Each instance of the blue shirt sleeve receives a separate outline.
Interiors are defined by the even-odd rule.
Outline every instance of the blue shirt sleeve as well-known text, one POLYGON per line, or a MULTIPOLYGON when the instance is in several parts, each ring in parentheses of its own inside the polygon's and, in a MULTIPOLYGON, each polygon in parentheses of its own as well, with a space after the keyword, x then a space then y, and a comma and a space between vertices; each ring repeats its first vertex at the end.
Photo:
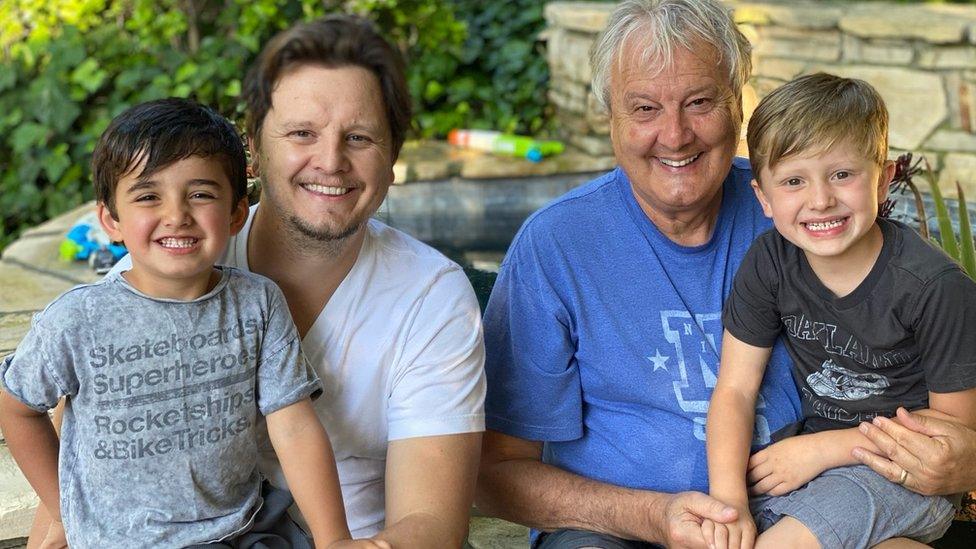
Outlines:
POLYGON ((559 291, 558 266, 561 259, 553 248, 554 236, 544 234, 540 237, 531 219, 515 241, 499 273, 485 312, 486 366, 488 389, 486 400, 486 424, 488 428, 529 440, 550 441, 576 440, 582 436, 582 392, 575 352, 576 344, 571 314, 559 291))

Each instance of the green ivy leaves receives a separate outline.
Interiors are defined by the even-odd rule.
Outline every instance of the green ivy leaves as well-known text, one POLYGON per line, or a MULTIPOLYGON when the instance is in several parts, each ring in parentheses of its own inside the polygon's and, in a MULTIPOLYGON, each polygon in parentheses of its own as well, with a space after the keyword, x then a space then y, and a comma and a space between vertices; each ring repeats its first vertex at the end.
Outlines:
POLYGON ((91 198, 88 166, 93 145, 112 117, 135 103, 168 96, 193 97, 241 123, 244 111, 239 98, 243 73, 261 47, 274 34, 299 20, 310 20, 332 12, 359 13, 371 18, 407 60, 408 83, 415 102, 414 137, 443 137, 453 128, 485 128, 536 135, 548 132, 549 112, 545 98, 548 73, 539 32, 543 29, 542 2, 531 0, 488 2, 480 0, 3 0, 0 4, 0 216, 0 250, 20 231, 91 198))

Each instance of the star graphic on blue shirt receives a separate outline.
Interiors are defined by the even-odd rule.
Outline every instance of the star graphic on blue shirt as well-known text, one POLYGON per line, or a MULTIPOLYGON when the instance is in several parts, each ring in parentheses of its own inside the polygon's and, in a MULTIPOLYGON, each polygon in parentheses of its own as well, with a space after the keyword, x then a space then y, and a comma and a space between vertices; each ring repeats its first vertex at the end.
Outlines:
POLYGON ((645 357, 654 364, 652 372, 661 369, 667 370, 666 363, 670 357, 661 355, 659 349, 656 349, 656 354, 652 357, 645 357))

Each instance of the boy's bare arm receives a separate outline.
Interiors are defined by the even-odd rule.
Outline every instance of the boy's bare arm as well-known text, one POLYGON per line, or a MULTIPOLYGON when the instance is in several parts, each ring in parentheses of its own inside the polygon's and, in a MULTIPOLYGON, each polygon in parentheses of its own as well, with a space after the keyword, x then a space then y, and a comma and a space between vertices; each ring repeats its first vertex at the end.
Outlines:
MULTIPOLYGON (((748 481, 753 484, 751 491, 757 494, 782 495, 801 486, 827 469, 859 463, 854 453, 855 449, 866 450, 874 454, 882 453, 858 426, 847 429, 824 431, 790 438, 779 442, 757 453, 750 459, 748 481)), ((929 393, 929 408, 917 410, 913 413, 955 422, 973 428, 976 424, 976 388, 950 393, 929 393)))
POLYGON ((725 331, 723 337, 722 349, 718 380, 709 405, 706 433, 710 491, 711 495, 727 503, 739 506, 747 503, 746 473, 755 419, 755 404, 765 368, 771 352, 770 348, 762 348, 744 343, 725 331))
POLYGON ((747 479, 750 485, 750 494, 784 495, 802 486, 828 469, 856 463, 852 455, 853 449, 857 447, 875 448, 870 441, 855 428, 825 431, 794 436, 775 443, 751 456, 749 460, 747 479))
POLYGON ((971 429, 976 429, 976 387, 966 390, 948 393, 939 393, 929 392, 929 409, 917 411, 919 413, 959 423, 971 429))
POLYGON ((58 466, 59 440, 50 419, 46 413, 38 412, 28 407, 5 392, 0 391, 0 425, 12 456, 46 508, 54 521, 60 521, 58 466))
POLYGON ((310 527, 316 547, 328 547, 331 543, 351 538, 346 520, 334 455, 327 435, 315 413, 310 399, 305 399, 269 414, 266 419, 270 438, 293 496, 310 527))
POLYGON ((771 349, 753 346, 737 339, 726 330, 723 336, 722 350, 718 381, 710 402, 706 430, 707 451, 710 489, 710 495, 738 509, 738 517, 734 522, 718 524, 710 520, 703 520, 701 526, 703 539, 711 546, 752 549, 756 536, 756 528, 749 511, 746 471, 754 428, 756 400, 771 349))

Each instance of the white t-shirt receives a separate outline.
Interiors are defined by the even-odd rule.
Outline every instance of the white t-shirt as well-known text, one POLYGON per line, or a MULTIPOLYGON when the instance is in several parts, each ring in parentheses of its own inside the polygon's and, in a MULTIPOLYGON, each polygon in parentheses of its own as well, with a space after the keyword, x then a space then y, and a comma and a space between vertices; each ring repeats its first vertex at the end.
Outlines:
MULTIPOLYGON (((320 377, 326 391, 313 403, 334 448, 347 518, 353 537, 369 537, 383 528, 385 515, 384 478, 389 440, 484 431, 485 382, 483 340, 479 304, 463 269, 434 249, 397 230, 371 218, 358 259, 301 342, 310 364, 320 377)), ((247 239, 258 205, 254 205, 244 229, 230 241, 222 264, 247 270, 247 239)), ((270 444, 265 445, 260 468, 276 485, 286 485, 270 444)))

